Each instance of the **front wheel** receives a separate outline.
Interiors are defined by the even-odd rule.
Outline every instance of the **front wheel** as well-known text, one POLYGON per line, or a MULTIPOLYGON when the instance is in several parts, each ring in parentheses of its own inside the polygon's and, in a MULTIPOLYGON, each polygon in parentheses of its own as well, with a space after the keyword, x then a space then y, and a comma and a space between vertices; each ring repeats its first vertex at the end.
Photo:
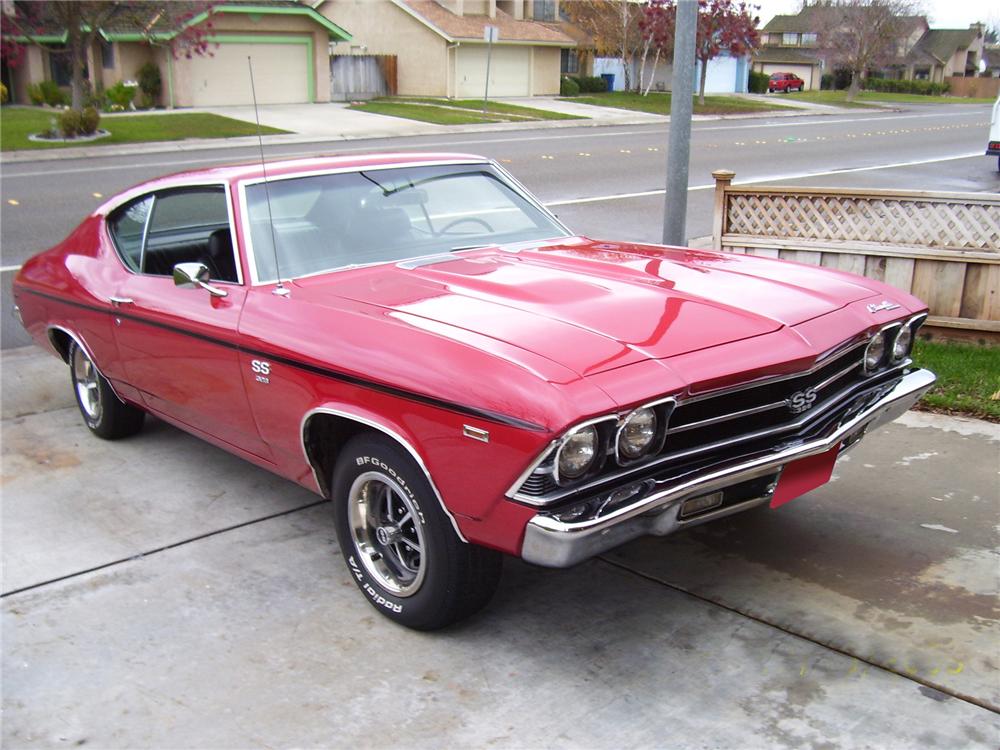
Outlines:
POLYGON ((468 617, 487 604, 498 585, 502 562, 501 553, 461 541, 420 468, 396 443, 371 433, 355 437, 345 446, 333 472, 332 487, 336 530, 342 554, 358 586, 378 612, 401 625, 420 630, 436 630, 468 617))
POLYGON ((92 433, 103 439, 113 440, 131 436, 141 429, 144 418, 144 411, 120 401, 108 382, 100 373, 88 355, 80 346, 72 342, 69 353, 71 379, 77 403, 85 423, 92 433))

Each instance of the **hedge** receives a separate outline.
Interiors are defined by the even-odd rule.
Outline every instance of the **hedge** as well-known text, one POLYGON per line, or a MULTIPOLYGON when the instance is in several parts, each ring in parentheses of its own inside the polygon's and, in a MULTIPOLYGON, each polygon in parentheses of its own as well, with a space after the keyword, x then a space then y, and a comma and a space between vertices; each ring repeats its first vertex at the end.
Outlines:
POLYGON ((887 93, 901 93, 934 96, 945 94, 949 89, 949 83, 938 83, 925 80, 900 80, 869 77, 862 83, 865 90, 887 93))

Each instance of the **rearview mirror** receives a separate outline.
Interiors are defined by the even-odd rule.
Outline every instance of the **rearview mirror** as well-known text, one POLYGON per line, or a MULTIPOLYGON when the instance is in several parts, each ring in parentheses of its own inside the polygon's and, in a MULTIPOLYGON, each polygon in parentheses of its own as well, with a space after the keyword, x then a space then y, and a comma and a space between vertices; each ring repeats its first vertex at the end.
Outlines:
POLYGON ((173 269, 173 278, 175 286, 182 288, 203 288, 213 296, 218 297, 227 297, 227 292, 209 284, 210 274, 208 267, 201 263, 195 262, 177 263, 173 269))

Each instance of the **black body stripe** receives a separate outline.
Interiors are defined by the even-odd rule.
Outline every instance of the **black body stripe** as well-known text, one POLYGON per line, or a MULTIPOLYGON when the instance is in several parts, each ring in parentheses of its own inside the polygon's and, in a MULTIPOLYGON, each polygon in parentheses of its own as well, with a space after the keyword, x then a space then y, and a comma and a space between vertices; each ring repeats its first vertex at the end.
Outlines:
POLYGON ((298 360, 263 350, 253 349, 228 341, 208 336, 180 327, 156 321, 137 315, 69 300, 21 286, 22 291, 63 304, 90 311, 107 314, 159 328, 234 350, 253 356, 266 358, 313 374, 416 402, 429 405, 515 428, 536 431, 546 431, 543 426, 493 411, 465 405, 410 391, 298 360))

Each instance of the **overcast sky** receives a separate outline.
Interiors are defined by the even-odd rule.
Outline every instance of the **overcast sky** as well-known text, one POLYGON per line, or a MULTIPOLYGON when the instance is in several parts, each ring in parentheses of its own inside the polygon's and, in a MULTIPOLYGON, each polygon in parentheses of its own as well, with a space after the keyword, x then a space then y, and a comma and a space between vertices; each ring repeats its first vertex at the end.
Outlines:
MULTIPOLYGON (((993 26, 1000 26, 1000 4, 995 0, 923 0, 921 4, 925 15, 928 17, 931 28, 966 28, 972 23, 980 21, 993 26)), ((795 14, 801 6, 801 0, 750 0, 752 4, 760 5, 759 15, 763 27, 773 16, 781 14, 795 14)))

